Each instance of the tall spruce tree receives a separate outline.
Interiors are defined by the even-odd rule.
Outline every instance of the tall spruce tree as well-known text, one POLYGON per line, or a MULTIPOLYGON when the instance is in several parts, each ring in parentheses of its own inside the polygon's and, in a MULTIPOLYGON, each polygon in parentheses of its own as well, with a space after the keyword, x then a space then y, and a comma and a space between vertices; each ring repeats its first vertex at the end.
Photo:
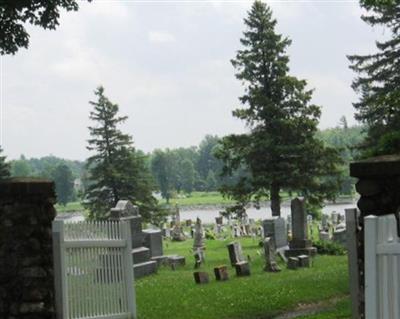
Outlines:
POLYGON ((118 115, 118 105, 111 102, 104 94, 104 87, 98 87, 95 92, 97 100, 88 102, 95 108, 90 114, 90 119, 97 125, 89 127, 91 137, 88 141, 87 149, 96 153, 87 160, 88 177, 88 185, 85 191, 85 195, 84 206, 88 208, 90 213, 89 217, 96 219, 106 218, 110 210, 120 199, 129 200, 139 206, 141 214, 145 220, 150 220, 152 211, 156 209, 156 200, 152 195, 152 184, 149 172, 142 157, 137 154, 134 148, 131 136, 123 133, 119 130, 118 125, 125 121, 127 117, 118 115))
POLYGON ((1 155, 3 151, 1 147, 0 148, 0 180, 3 179, 8 178, 10 175, 10 167, 9 163, 6 162, 6 157, 1 155))
POLYGON ((311 203, 320 203, 324 197, 332 197, 336 194, 338 183, 335 179, 322 178, 336 173, 336 163, 340 160, 335 149, 325 147, 315 136, 320 115, 320 107, 310 103, 312 91, 306 89, 306 81, 289 75, 289 58, 285 52, 292 41, 275 32, 276 22, 269 7, 260 1, 255 1, 245 20, 246 29, 241 40, 243 48, 237 52, 236 58, 231 61, 237 72, 236 76, 244 85, 246 93, 238 99, 246 107, 237 109, 233 112, 234 116, 245 121, 250 130, 248 134, 226 136, 216 155, 225 162, 223 172, 227 176, 240 167, 247 167, 249 173, 242 176, 235 185, 222 188, 226 195, 236 198, 243 205, 253 196, 269 196, 271 200, 271 208, 273 216, 280 216, 281 189, 301 191, 311 203))
POLYGON ((348 57, 351 63, 350 68, 354 70, 358 75, 353 82, 352 86, 355 91, 359 93, 360 97, 359 101, 353 104, 357 111, 355 118, 365 124, 366 124, 368 136, 363 144, 364 152, 364 156, 377 155, 391 153, 400 153, 400 31, 400 2, 392 0, 380 1, 362 0, 360 3, 362 7, 366 9, 368 13, 361 17, 364 21, 372 26, 382 26, 390 30, 389 39, 381 42, 376 42, 378 53, 367 55, 354 55, 348 57))

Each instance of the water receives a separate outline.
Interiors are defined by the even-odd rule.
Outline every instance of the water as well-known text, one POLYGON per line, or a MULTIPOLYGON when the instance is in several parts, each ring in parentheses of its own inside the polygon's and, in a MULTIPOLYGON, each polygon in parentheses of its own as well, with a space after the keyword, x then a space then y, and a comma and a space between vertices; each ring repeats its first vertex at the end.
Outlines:
MULTIPOLYGON (((215 217, 219 217, 219 211, 223 210, 222 208, 188 209, 182 208, 180 211, 181 220, 185 220, 189 219, 194 220, 198 217, 202 220, 203 223, 215 223, 215 217)), ((347 202, 349 203, 328 204, 322 209, 323 213, 330 215, 334 211, 343 215, 345 214, 345 209, 350 208, 356 208, 356 202, 347 202)), ((253 207, 246 209, 249 218, 255 219, 255 220, 268 218, 272 216, 270 208, 265 206, 258 209, 253 207)), ((281 207, 281 217, 287 217, 290 213, 290 203, 284 203, 281 207)))
MULTIPOLYGON (((204 223, 215 223, 215 217, 219 217, 219 212, 224 209, 216 207, 209 207, 205 208, 180 208, 180 214, 181 220, 189 220, 187 219, 195 220, 198 216, 202 221, 204 223)), ((261 219, 265 219, 271 217, 271 211, 269 206, 264 206, 259 209, 252 207, 246 210, 248 217, 256 220, 261 219)), ((356 208, 356 202, 346 202, 348 203, 328 204, 322 209, 324 213, 329 215, 334 211, 343 215, 346 208, 356 208)), ((84 220, 84 216, 79 213, 75 213, 71 214, 61 214, 56 217, 61 218, 70 222, 75 221, 80 221, 84 220)), ((290 203, 283 203, 281 207, 281 217, 287 217, 290 213, 290 203)))

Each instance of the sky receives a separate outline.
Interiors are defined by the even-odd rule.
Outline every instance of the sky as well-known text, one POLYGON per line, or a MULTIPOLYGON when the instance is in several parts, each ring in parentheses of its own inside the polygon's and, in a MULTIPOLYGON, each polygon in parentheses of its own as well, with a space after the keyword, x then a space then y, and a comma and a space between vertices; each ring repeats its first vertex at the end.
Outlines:
MULTIPOLYGON (((80 11, 63 13, 57 31, 51 31, 29 26, 30 46, 28 50, 22 49, 15 55, 1 57, 1 112, 0 143, 8 159, 14 159, 23 154, 27 157, 39 157, 52 154, 64 158, 82 160, 91 155, 86 149, 88 135, 90 100, 94 100, 94 91, 99 84, 105 86, 105 94, 120 107, 120 113, 129 117, 120 129, 132 135, 136 148, 149 152, 157 148, 186 147, 199 144, 206 134, 222 136, 245 131, 244 123, 232 117, 232 110, 240 106, 238 98, 244 91, 230 62, 241 47, 239 40, 244 30, 243 19, 251 5, 251 1, 166 1, 95 0, 91 3, 80 2, 80 11)), ((357 101, 357 96, 350 87, 355 74, 349 69, 346 55, 371 53, 375 51, 375 41, 384 34, 382 30, 371 28, 360 19, 361 11, 357 1, 299 1, 268 1, 278 22, 277 31, 294 41, 288 50, 291 74, 307 80, 310 88, 315 90, 312 102, 322 106, 320 129, 337 126, 343 114, 350 124, 355 124, 352 102, 357 101)))

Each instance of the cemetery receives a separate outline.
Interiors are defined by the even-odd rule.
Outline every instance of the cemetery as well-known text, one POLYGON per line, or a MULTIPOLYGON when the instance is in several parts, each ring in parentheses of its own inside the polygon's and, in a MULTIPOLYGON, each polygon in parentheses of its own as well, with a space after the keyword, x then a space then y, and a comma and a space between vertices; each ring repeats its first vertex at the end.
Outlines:
POLYGON ((0 319, 400 319, 400 1, 318 1, 194 1, 178 0, 152 1, 4 0, 0 6, 0 319), (121 107, 107 96, 120 100, 121 107))

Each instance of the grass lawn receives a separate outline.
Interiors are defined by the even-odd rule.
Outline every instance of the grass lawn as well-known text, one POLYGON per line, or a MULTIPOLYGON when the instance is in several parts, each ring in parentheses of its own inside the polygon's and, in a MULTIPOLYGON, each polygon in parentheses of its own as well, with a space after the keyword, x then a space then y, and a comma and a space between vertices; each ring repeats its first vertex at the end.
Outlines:
POLYGON ((229 266, 230 281, 224 282, 215 282, 212 267, 223 264, 229 265, 229 259, 226 244, 230 241, 212 240, 206 241, 206 264, 200 269, 209 272, 211 282, 206 285, 195 285, 193 277, 193 269, 194 259, 190 252, 192 240, 176 243, 165 241, 164 253, 184 255, 186 259, 187 265, 174 271, 168 268, 161 268, 158 274, 140 279, 136 283, 138 318, 144 319, 268 319, 289 311, 296 310, 301 304, 324 303, 325 310, 315 315, 299 317, 306 319, 350 318, 350 309, 348 291, 347 256, 319 256, 315 258, 313 267, 308 269, 288 270, 281 263, 282 273, 268 273, 263 271, 264 259, 257 241, 250 238, 240 239, 242 244, 243 252, 251 257, 251 277, 237 278, 234 273, 234 269, 229 266), (329 302, 337 299, 334 306, 329 302))
MULTIPOLYGON (((220 192, 194 192, 181 198, 174 198, 170 200, 170 204, 182 206, 210 205, 221 205, 234 203, 234 200, 223 198, 220 192)), ((289 198, 288 193, 280 193, 283 200, 289 198)), ((163 198, 160 202, 165 204, 166 202, 163 198)))
POLYGON ((58 204, 55 205, 56 211, 60 213, 69 212, 77 212, 85 210, 79 201, 76 202, 70 202, 65 206, 58 204))

